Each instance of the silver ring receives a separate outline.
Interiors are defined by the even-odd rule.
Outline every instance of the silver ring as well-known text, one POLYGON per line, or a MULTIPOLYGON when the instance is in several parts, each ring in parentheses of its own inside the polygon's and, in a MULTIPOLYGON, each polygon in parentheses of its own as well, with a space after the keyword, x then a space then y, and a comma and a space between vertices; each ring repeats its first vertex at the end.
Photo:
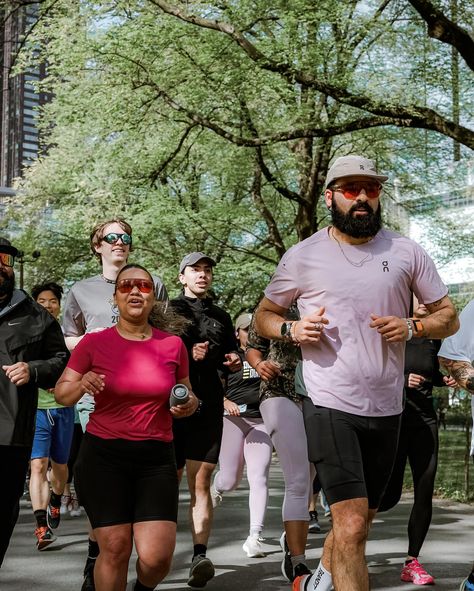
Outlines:
POLYGON ((321 322, 316 322, 314 325, 315 329, 319 331, 322 331, 323 325, 321 322))

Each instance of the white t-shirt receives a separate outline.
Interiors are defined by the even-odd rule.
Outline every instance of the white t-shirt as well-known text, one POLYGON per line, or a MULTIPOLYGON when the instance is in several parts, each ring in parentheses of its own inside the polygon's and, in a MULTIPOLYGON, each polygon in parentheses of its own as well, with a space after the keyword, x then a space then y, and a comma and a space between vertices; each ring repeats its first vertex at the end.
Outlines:
POLYGON ((460 329, 453 335, 444 339, 438 354, 440 356, 452 360, 466 361, 470 363, 474 362, 474 300, 471 300, 459 315, 460 329))
MULTIPOLYGON (((438 355, 447 359, 459 361, 465 361, 472 364, 474 360, 474 300, 471 300, 459 315, 460 325, 460 329, 453 335, 444 339, 438 355)), ((474 456, 474 429, 472 433, 470 454, 474 456)), ((471 411, 474 421, 474 396, 471 396, 471 411)))
MULTIPOLYGON (((78 337, 99 328, 107 328, 115 325, 119 318, 119 312, 114 300, 115 282, 107 282, 100 274, 77 282, 71 288, 67 296, 63 312, 63 332, 66 337, 78 337)), ((160 278, 153 276, 157 299, 164 301, 168 299, 168 295, 160 278)))
POLYGON ((421 246, 409 239, 384 228, 370 241, 361 245, 337 244, 329 235, 326 228, 291 248, 283 257, 265 293, 266 297, 276 304, 286 308, 296 301, 302 317, 314 313, 323 305, 328 322, 319 343, 302 346, 304 380, 309 394, 315 404, 363 416, 388 416, 401 413, 404 378, 404 362, 405 342, 387 343, 376 330, 369 327, 372 313, 382 317, 392 315, 403 318, 408 317, 412 291, 422 303, 432 303, 446 296, 447 290, 435 268, 434 263, 421 246))

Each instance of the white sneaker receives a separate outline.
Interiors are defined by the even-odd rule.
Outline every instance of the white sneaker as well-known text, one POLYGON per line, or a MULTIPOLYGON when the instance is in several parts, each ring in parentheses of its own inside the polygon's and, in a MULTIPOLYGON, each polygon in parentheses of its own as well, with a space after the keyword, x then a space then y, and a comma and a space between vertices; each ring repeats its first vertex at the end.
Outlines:
POLYGON ((71 501, 69 507, 69 513, 71 517, 80 517, 82 514, 82 508, 79 504, 77 497, 74 494, 71 498, 71 501))
POLYGON ((216 489, 213 482, 210 488, 210 492, 213 509, 219 506, 222 502, 222 494, 216 490, 216 489))
POLYGON ((61 499, 60 514, 65 516, 68 512, 68 507, 72 498, 68 495, 62 495, 61 499))
POLYGON ((260 540, 258 536, 248 536, 242 547, 244 551, 247 555, 250 558, 265 557, 265 554, 262 548, 260 540))

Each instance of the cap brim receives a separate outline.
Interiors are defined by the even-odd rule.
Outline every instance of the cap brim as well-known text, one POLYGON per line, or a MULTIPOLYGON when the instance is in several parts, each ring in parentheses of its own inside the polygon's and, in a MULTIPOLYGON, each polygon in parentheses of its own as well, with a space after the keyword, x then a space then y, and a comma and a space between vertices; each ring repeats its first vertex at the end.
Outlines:
POLYGON ((0 252, 10 254, 15 257, 19 256, 18 255, 18 251, 15 247, 6 245, 1 245, 0 243, 0 252))
POLYGON ((326 188, 331 184, 341 179, 350 177, 359 176, 377 180, 381 183, 385 183, 389 177, 385 175, 371 174, 360 174, 352 172, 351 173, 343 174, 332 179, 327 183, 326 188))

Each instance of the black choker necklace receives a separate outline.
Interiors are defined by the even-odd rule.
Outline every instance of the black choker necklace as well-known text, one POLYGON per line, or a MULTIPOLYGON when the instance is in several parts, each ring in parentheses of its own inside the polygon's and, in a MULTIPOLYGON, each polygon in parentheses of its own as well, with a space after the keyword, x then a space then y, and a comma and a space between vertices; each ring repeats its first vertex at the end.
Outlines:
POLYGON ((116 282, 117 281, 113 280, 107 278, 102 274, 101 273, 101 278, 107 283, 111 284, 115 284, 116 282))

